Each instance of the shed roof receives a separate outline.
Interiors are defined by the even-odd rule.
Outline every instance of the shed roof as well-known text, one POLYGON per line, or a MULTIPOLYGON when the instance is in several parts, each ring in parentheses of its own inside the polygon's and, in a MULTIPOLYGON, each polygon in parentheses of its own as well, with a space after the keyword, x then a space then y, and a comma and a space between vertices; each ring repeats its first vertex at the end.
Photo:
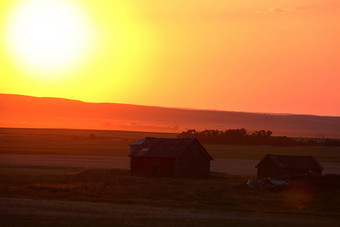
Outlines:
POLYGON ((189 146, 193 144, 197 145, 203 153, 208 159, 212 160, 212 158, 205 149, 199 142, 196 138, 165 138, 145 137, 145 138, 130 144, 130 153, 129 157, 145 157, 168 158, 176 158, 180 156, 183 152, 187 150, 189 146))
POLYGON ((258 168, 265 160, 270 159, 277 165, 281 168, 286 169, 324 169, 319 162, 314 159, 314 157, 310 156, 301 156, 281 155, 267 154, 257 165, 255 168, 258 168))

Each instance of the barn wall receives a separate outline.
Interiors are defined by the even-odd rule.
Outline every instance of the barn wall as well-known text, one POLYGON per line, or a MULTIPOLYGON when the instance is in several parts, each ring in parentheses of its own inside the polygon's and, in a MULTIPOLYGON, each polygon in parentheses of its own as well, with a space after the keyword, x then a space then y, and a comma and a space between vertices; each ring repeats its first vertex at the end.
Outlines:
POLYGON ((309 170, 307 169, 288 169, 287 171, 289 175, 290 178, 296 178, 300 177, 309 176, 310 174, 309 170))
POLYGON ((318 170, 302 169, 288 169, 290 170, 286 170, 288 171, 291 178, 296 178, 310 176, 314 175, 315 176, 321 176, 322 174, 322 170, 318 170))
POLYGON ((288 174, 283 171, 285 170, 280 169, 272 160, 268 158, 269 159, 264 159, 258 167, 257 170, 257 178, 266 178, 264 177, 278 178, 283 177, 281 176, 288 174))
POLYGON ((192 147, 186 151, 176 160, 175 171, 175 175, 178 176, 185 176, 204 177, 208 177, 210 173, 210 160, 204 155, 200 149, 195 149, 192 147))
POLYGON ((208 177, 210 173, 210 162, 208 161, 202 161, 192 160, 190 161, 186 160, 178 159, 176 163, 175 175, 178 176, 198 177, 208 177))
POLYGON ((322 174, 322 170, 318 169, 314 169, 316 170, 311 170, 311 174, 315 176, 321 176, 322 174))
POLYGON ((268 160, 259 166, 257 170, 257 178, 261 178, 268 177, 276 179, 274 178, 296 178, 310 176, 312 175, 317 176, 321 176, 322 174, 322 170, 318 170, 300 169, 286 169, 280 168, 277 166, 272 162, 268 160))
POLYGON ((131 169, 131 175, 136 176, 156 176, 154 177, 161 176, 173 176, 175 172, 174 171, 174 166, 175 162, 174 159, 156 158, 132 157, 130 165, 131 169))

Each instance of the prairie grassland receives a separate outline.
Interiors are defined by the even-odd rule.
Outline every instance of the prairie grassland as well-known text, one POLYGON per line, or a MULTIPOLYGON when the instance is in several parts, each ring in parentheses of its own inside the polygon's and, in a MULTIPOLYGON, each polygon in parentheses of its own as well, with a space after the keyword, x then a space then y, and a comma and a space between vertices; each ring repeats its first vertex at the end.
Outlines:
POLYGON ((248 146, 230 145, 204 144, 205 148, 211 153, 214 158, 219 159, 232 159, 255 160, 261 160, 265 155, 269 153, 273 154, 290 155, 310 155, 315 157, 318 161, 329 162, 335 162, 340 164, 340 147, 330 147, 308 146, 289 147, 273 146, 248 146))
POLYGON ((156 207, 144 205, 113 203, 71 201, 49 200, 41 200, 21 198, 0 198, 0 217, 0 225, 3 226, 99 226, 296 226, 320 226, 324 225, 331 226, 335 226, 339 224, 339 219, 330 217, 310 215, 292 214, 282 214, 251 212, 225 211, 219 211, 207 209, 203 207, 198 209, 190 208, 156 207))
POLYGON ((156 206, 197 208, 204 207, 211 209, 220 210, 263 211, 294 213, 340 214, 340 175, 326 175, 320 178, 295 182, 285 187, 270 187, 250 189, 244 185, 248 176, 232 176, 220 173, 212 173, 210 178, 156 178, 132 177, 128 170, 110 169, 84 169, 80 168, 60 169, 41 168, 38 174, 36 168, 25 168, 25 171, 20 171, 20 167, 12 168, 0 172, 0 197, 28 197, 40 199, 54 199, 105 202, 113 202, 133 204, 144 204, 156 206))
POLYGON ((267 225, 289 226, 297 224, 303 226, 320 226, 321 224, 336 225, 340 223, 340 178, 336 175, 330 175, 315 179, 296 182, 286 187, 267 187, 255 189, 251 189, 245 186, 247 176, 229 176, 225 174, 213 173, 210 178, 153 178, 131 177, 128 170, 108 169, 97 169, 46 167, 13 167, 2 167, 0 174, 0 225, 20 225, 24 224, 33 225, 89 225, 148 226, 185 226, 189 225, 202 226, 210 225, 215 226, 222 226, 227 224, 260 226, 267 225))
POLYGON ((0 128, 0 153, 13 154, 54 154, 77 155, 101 155, 124 156, 128 156, 129 143, 143 138, 147 136, 154 137, 175 137, 176 134, 163 133, 141 132, 115 131, 95 130, 61 129, 26 129, 0 128))
MULTIPOLYGON (((316 226, 327 225, 336 226, 340 224, 340 178, 336 175, 329 175, 312 180, 299 182, 283 187, 268 187, 251 190, 244 185, 249 176, 235 176, 218 173, 212 173, 211 177, 206 179, 158 178, 139 178, 131 177, 128 170, 110 169, 88 169, 81 167, 71 167, 30 165, 22 166, 4 163, 0 167, 0 226, 35 226, 39 225, 54 226, 64 225, 69 226, 187 226, 224 226, 228 225, 245 226, 316 226)), ((33 156, 38 154, 79 155, 91 155, 118 156, 127 157, 129 148, 127 144, 147 136, 160 137, 175 137, 177 134, 140 132, 54 129, 10 129, 0 128, 0 154, 29 154, 33 156)), ((340 163, 340 147, 284 147, 262 146, 237 146, 204 144, 208 151, 215 159, 231 159, 258 160, 268 153, 304 155, 313 155, 320 161, 340 163)))
MULTIPOLYGON (((18 129, 0 128, 0 154, 53 154, 76 155, 98 155, 121 156, 127 156, 129 151, 129 143, 143 138, 147 136, 156 137, 176 137, 176 134, 168 133, 137 132, 121 131, 87 130, 57 129, 18 129)), ((320 161, 340 163, 340 147, 318 147, 314 146, 308 147, 307 146, 293 147, 263 146, 248 146, 222 145, 204 144, 209 153, 216 159, 230 159, 261 160, 267 153, 280 154, 307 155, 312 155, 320 161)))

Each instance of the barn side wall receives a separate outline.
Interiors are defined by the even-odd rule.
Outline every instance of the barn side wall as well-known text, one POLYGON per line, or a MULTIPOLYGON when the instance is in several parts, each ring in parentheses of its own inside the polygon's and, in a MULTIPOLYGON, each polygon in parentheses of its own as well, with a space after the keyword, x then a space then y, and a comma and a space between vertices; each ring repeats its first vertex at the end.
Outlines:
POLYGON ((311 174, 315 176, 322 176, 322 170, 320 169, 313 169, 312 171, 311 169, 311 174))
POLYGON ((304 169, 288 169, 280 168, 273 162, 269 160, 268 160, 264 162, 257 168, 257 178, 263 178, 268 177, 276 179, 285 178, 291 178, 291 179, 309 176, 315 175, 313 176, 321 176, 322 174, 322 170, 318 170, 318 169, 314 170, 304 169))
POLYGON ((317 170, 319 169, 314 170, 306 169, 287 169, 288 174, 289 172, 289 177, 292 178, 296 178, 310 176, 321 176, 322 174, 322 170, 317 170))
POLYGON ((136 176, 152 176, 156 177, 169 176, 174 176, 175 170, 174 172, 174 167, 175 163, 174 159, 156 158, 135 157, 131 157, 130 163, 131 175, 136 176))
POLYGON ((271 159, 264 159, 261 163, 257 168, 257 177, 258 179, 267 177, 276 178, 281 178, 285 175, 287 175, 287 174, 284 170, 279 168, 271 159))
POLYGON ((210 173, 210 160, 204 155, 200 149, 197 149, 193 147, 185 151, 177 160, 176 158, 175 169, 175 174, 176 176, 189 177, 208 177, 210 173))

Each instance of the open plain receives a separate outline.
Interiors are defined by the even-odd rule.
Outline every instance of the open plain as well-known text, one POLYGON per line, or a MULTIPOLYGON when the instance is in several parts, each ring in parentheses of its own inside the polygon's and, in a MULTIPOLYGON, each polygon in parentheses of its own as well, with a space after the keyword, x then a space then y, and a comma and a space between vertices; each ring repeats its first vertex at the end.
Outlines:
POLYGON ((340 224, 340 196, 339 176, 333 174, 339 174, 340 152, 339 147, 309 147, 233 146, 204 144, 214 159, 211 164, 212 176, 206 179, 158 178, 136 178, 129 175, 128 144, 145 136, 164 137, 175 137, 175 134, 139 132, 80 130, 40 129, 15 129, 1 128, 0 133, 0 226, 26 225, 30 226, 43 225, 53 226, 68 225, 92 226, 97 225, 135 226, 185 226, 189 225, 202 226, 248 225, 259 226, 318 226, 322 225, 335 226, 340 224), (314 181, 299 182, 285 187, 273 187, 254 189, 246 188, 245 183, 248 178, 255 178, 256 173, 255 164, 267 153, 306 155, 314 155, 326 169, 324 173, 330 174, 314 181))
MULTIPOLYGON (((57 166, 99 168, 108 168, 129 169, 129 143, 139 140, 147 136, 154 137, 176 137, 176 134, 170 133, 137 132, 119 131, 89 130, 53 129, 22 129, 0 128, 0 165, 57 166)), ((233 175, 244 175, 255 176, 256 172, 255 165, 268 153, 276 154, 297 155, 312 155, 323 165, 325 174, 340 174, 340 147, 325 147, 309 146, 291 147, 269 146, 247 146, 203 144, 214 159, 211 163, 211 170, 214 172, 221 172, 233 175)))

